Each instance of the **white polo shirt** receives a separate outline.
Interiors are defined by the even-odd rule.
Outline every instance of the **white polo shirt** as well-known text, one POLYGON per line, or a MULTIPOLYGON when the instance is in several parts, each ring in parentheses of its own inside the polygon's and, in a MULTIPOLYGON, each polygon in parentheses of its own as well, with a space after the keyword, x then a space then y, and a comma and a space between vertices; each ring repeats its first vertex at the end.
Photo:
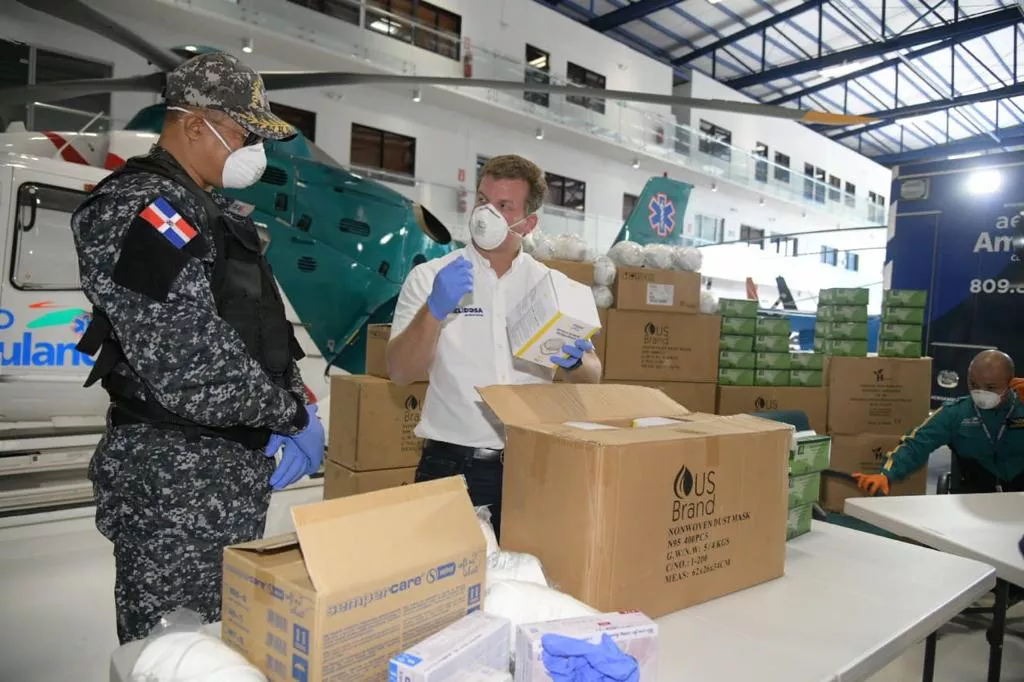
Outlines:
MULTIPOLYGON (((418 437, 472 447, 504 449, 504 426, 482 401, 475 388, 501 384, 551 383, 555 371, 514 358, 509 348, 505 318, 523 296, 552 270, 521 251, 509 270, 499 279, 489 262, 470 245, 442 257, 420 264, 413 269, 403 284, 394 315, 391 331, 392 339, 405 330, 431 293, 435 276, 444 266, 462 254, 473 266, 473 291, 462 300, 458 308, 443 322, 433 362, 429 369, 429 383, 420 420, 415 432, 418 437)), ((565 277, 561 272, 554 271, 555 276, 565 277)))

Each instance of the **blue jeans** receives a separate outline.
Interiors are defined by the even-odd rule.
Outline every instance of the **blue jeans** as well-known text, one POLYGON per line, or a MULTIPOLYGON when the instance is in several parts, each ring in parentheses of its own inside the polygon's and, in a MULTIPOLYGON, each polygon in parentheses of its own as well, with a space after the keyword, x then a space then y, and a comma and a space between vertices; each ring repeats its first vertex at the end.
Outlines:
POLYGON ((501 459, 483 460, 474 458, 472 448, 436 441, 426 441, 415 475, 415 482, 419 482, 459 475, 465 476, 471 501, 475 507, 489 506, 491 514, 491 522, 496 536, 500 542, 500 531, 503 465, 501 459))

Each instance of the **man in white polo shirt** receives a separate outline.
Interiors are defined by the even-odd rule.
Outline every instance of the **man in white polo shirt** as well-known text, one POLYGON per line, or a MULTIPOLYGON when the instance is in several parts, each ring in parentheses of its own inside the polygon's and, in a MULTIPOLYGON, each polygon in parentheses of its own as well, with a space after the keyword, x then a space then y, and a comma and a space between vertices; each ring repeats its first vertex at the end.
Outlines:
POLYGON ((549 383, 559 371, 568 382, 598 383, 602 368, 589 340, 563 346, 564 355, 551 357, 558 370, 550 370, 513 358, 507 339, 506 316, 528 291, 552 270, 521 251, 521 240, 535 228, 547 189, 542 169, 516 154, 491 158, 481 171, 476 205, 470 219, 471 245, 413 268, 403 285, 392 323, 387 359, 391 379, 406 384, 428 373, 430 382, 416 434, 424 439, 423 453, 416 474, 416 482, 464 474, 474 506, 490 506, 495 533, 500 533, 502 466, 504 431, 502 424, 480 399, 475 387, 502 384, 549 383))

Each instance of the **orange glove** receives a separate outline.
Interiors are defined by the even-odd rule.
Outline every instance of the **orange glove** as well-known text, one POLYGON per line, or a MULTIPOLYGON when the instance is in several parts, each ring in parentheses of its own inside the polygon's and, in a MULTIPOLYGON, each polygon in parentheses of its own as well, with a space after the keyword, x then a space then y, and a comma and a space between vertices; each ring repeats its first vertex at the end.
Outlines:
POLYGON ((889 496, 890 486, 888 477, 883 474, 870 474, 854 473, 852 475, 861 491, 872 496, 881 491, 883 495, 889 496))

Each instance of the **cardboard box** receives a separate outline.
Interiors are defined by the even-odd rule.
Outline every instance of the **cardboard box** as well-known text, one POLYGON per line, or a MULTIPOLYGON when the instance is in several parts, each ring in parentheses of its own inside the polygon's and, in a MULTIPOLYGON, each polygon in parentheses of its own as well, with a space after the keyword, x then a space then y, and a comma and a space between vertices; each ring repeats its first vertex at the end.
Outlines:
POLYGON ((732 299, 723 298, 718 300, 718 313, 724 317, 756 318, 758 314, 759 304, 758 300, 732 299))
POLYGON ((829 406, 828 429, 831 434, 848 434, 871 433, 902 435, 919 425, 929 415, 931 379, 931 358, 905 359, 876 357, 854 358, 835 357, 829 360, 827 375, 829 386, 829 406))
POLYGON ((674 381, 715 383, 718 370, 720 317, 711 315, 643 312, 612 309, 609 314, 605 375, 609 380, 632 381, 674 381))
POLYGON ((756 368, 761 369, 770 369, 789 370, 791 366, 791 357, 789 353, 756 353, 755 358, 756 368))
POLYGON ((812 504, 809 503, 789 510, 787 521, 787 541, 808 533, 811 529, 811 523, 813 519, 813 511, 812 504))
POLYGON ((891 290, 883 292, 883 306, 911 308, 925 308, 927 305, 927 296, 928 292, 924 290, 891 290))
POLYGON ((723 317, 721 331, 722 335, 749 336, 754 336, 757 332, 757 318, 729 317, 723 317))
POLYGON ((722 351, 749 352, 754 352, 754 336, 745 336, 721 335, 719 344, 722 351))
POLYGON ((648 268, 621 267, 617 269, 614 287, 614 307, 621 310, 631 310, 669 312, 695 314, 700 311, 700 273, 648 268))
POLYGON ((228 547, 224 552, 222 639, 274 680, 290 679, 294 672, 309 682, 386 680, 389 658, 483 606, 486 566, 486 543, 461 476, 443 479, 291 508, 296 533, 228 547))
MULTIPOLYGON (((833 435, 830 469, 845 473, 878 473, 887 459, 887 455, 899 445, 900 436, 891 434, 862 433, 855 435, 833 435)), ((824 475, 822 482, 822 491, 821 496, 822 506, 830 511, 843 512, 843 506, 846 498, 863 496, 853 481, 824 475)), ((927 481, 927 467, 923 467, 902 482, 892 483, 890 487, 890 495, 922 495, 926 493, 927 481)))
POLYGON ((795 369, 790 371, 790 386, 799 387, 820 387, 824 386, 824 372, 815 370, 801 370, 795 369))
MULTIPOLYGON (((658 676, 658 625, 641 612, 619 612, 521 625, 516 633, 515 682, 549 682, 553 678, 547 671, 543 658, 544 648, 541 640, 545 634, 553 634, 589 642, 593 644, 600 644, 605 635, 611 638, 622 652, 636 661, 639 673, 633 680, 655 680, 658 676)), ((584 679, 580 676, 572 679, 584 679)))
POLYGON ((781 370, 759 368, 755 370, 754 386, 767 386, 774 387, 789 386, 790 382, 790 374, 789 370, 781 370))
POLYGON ((554 367, 549 357, 561 353, 562 346, 580 339, 589 339, 601 329, 600 319, 591 288, 567 278, 558 273, 548 272, 509 313, 507 323, 508 337, 514 356, 547 368, 554 367))
POLYGON ((827 421, 827 407, 828 397, 827 390, 822 388, 768 387, 719 386, 718 392, 717 413, 723 415, 743 414, 761 411, 801 411, 806 414, 811 428, 819 433, 825 433, 827 421))
POLYGON ((838 305, 842 306, 865 305, 869 304, 869 289, 865 288, 831 288, 819 290, 819 305, 838 305))
POLYGON ((392 658, 388 670, 388 679, 397 682, 449 682, 456 671, 479 664, 492 669, 508 668, 511 654, 512 623, 506 618, 477 611, 467 615, 439 632, 392 658))
POLYGON ((824 355, 819 353, 802 352, 792 352, 790 368, 794 370, 813 370, 822 371, 824 368, 824 355))
POLYGON ((654 618, 782 575, 786 512, 786 475, 790 426, 745 415, 724 417, 691 413, 656 390, 638 386, 549 384, 479 388, 482 398, 506 424, 506 437, 501 538, 503 550, 531 553, 539 558, 552 585, 601 611, 637 609, 654 618), (630 426, 636 417, 666 417, 687 423, 634 429, 630 426), (596 430, 575 428, 565 422, 594 422, 613 427, 596 430))
POLYGON ((867 322, 868 317, 867 306, 868 305, 845 306, 819 306, 816 315, 817 322, 867 322))
POLYGON ((754 369, 756 365, 757 354, 751 352, 722 350, 719 354, 719 365, 720 369, 754 369))
POLYGON ((415 478, 416 467, 356 472, 329 460, 325 463, 324 474, 324 499, 333 499, 412 484, 415 478))
POLYGON ((831 437, 804 432, 794 433, 791 443, 789 466, 789 475, 792 476, 824 471, 829 468, 831 455, 831 437))
POLYGON ((923 330, 921 325, 897 324, 885 323, 881 325, 879 340, 886 340, 910 342, 916 342, 919 346, 923 336, 923 330))
POLYGON ((719 369, 718 384, 722 386, 753 386, 755 377, 755 369, 728 368, 719 369))
POLYGON ((788 336, 782 336, 760 335, 754 337, 754 351, 761 353, 784 353, 788 354, 790 349, 790 342, 788 336))
POLYGON ((822 322, 816 324, 815 333, 815 337, 819 337, 830 340, 866 340, 868 336, 868 326, 866 322, 822 322))
POLYGON ((922 355, 922 343, 919 341, 904 341, 880 340, 878 350, 878 355, 882 357, 915 358, 920 358, 922 355))
POLYGON ((330 439, 327 458, 352 470, 359 471, 413 467, 418 464, 423 442, 413 433, 419 421, 428 384, 422 383, 402 386, 381 378, 361 375, 336 375, 331 377, 330 424, 330 439))
MULTIPOLYGON (((391 330, 391 324, 372 324, 367 326, 366 361, 365 374, 386 379, 390 378, 386 360, 386 349, 390 338, 391 330)), ((427 382, 429 377, 425 374, 415 381, 419 382, 427 382)))
POLYGON ((790 509, 815 502, 819 499, 822 476, 820 472, 807 473, 809 474, 793 475, 789 476, 788 499, 788 505, 790 509))
POLYGON ((915 308, 897 307, 885 306, 882 312, 882 319, 884 323, 918 325, 923 325, 925 321, 925 308, 915 308))
POLYGON ((608 329, 608 308, 599 308, 598 312, 601 330, 592 337, 593 344, 597 355, 602 364, 602 371, 605 362, 607 345, 608 329))
POLYGON ((542 261, 544 265, 552 269, 560 272, 564 274, 572 280, 590 287, 595 283, 594 278, 594 267, 593 263, 554 259, 550 260, 542 261))
POLYGON ((606 381, 605 384, 620 384, 642 386, 659 390, 672 400, 690 411, 711 414, 715 412, 717 385, 712 383, 674 382, 626 382, 606 381))
POLYGON ((792 326, 790 318, 761 316, 756 319, 756 334, 770 336, 783 336, 788 338, 792 331, 792 326))

